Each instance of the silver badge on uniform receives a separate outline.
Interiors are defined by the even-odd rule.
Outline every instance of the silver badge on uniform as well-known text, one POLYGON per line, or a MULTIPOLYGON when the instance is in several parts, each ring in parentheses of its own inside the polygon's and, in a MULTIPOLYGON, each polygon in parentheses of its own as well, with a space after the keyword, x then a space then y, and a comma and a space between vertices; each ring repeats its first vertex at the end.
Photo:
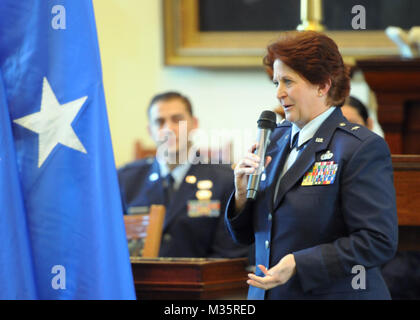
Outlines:
POLYGON ((333 153, 329 150, 327 152, 321 155, 320 160, 323 161, 331 159, 333 157, 333 153))

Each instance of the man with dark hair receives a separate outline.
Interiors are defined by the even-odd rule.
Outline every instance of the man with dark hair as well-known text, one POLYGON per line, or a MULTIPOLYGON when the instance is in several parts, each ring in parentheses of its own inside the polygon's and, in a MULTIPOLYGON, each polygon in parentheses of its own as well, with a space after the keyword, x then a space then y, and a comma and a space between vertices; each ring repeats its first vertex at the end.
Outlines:
POLYGON ((373 128, 373 121, 371 117, 369 117, 368 111, 365 105, 358 99, 352 96, 346 98, 343 107, 342 105, 341 110, 345 118, 350 122, 365 126, 370 130, 374 129, 373 128))
POLYGON ((155 104, 160 101, 167 101, 171 100, 178 99, 182 102, 183 102, 186 109, 190 116, 193 116, 193 112, 191 103, 188 98, 177 92, 171 91, 167 92, 166 92, 155 95, 150 102, 147 111, 148 116, 150 119, 150 111, 155 104))
POLYGON ((191 150, 191 144, 186 136, 198 127, 198 120, 194 117, 190 101, 184 96, 176 92, 164 92, 153 97, 147 110, 148 120, 148 131, 157 146, 157 155, 153 158, 143 159, 129 164, 120 169, 118 173, 122 199, 125 214, 137 214, 147 212, 152 204, 162 204, 166 206, 166 211, 159 257, 225 257, 232 258, 248 256, 248 247, 235 244, 228 233, 224 224, 223 215, 227 199, 233 188, 233 172, 229 166, 217 164, 192 164, 188 159, 191 150))

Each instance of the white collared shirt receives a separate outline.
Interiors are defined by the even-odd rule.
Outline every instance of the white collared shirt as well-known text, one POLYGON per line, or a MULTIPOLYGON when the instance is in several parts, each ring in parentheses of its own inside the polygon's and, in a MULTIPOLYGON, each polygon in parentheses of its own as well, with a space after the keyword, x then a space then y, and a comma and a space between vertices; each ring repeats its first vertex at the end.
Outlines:
POLYGON ((321 125, 331 114, 336 108, 334 105, 325 111, 309 122, 301 129, 292 122, 292 127, 290 139, 290 147, 292 148, 292 144, 293 138, 298 132, 299 134, 297 148, 292 149, 288 156, 285 162, 285 164, 281 173, 280 180, 295 162, 300 151, 297 149, 304 144, 313 137, 321 125))
POLYGON ((160 170, 160 175, 161 177, 165 177, 170 173, 174 179, 174 190, 177 190, 181 184, 191 165, 190 163, 183 164, 179 165, 176 167, 171 171, 170 172, 169 168, 166 163, 158 161, 159 166, 160 170))

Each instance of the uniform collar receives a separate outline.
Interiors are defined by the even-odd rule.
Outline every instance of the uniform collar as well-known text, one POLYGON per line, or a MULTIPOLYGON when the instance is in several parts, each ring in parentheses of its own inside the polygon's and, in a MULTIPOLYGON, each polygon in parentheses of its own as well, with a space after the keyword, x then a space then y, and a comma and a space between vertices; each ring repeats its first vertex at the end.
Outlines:
POLYGON ((312 139, 315 134, 323 122, 333 113, 336 108, 334 105, 325 111, 309 122, 301 129, 292 122, 292 128, 290 140, 290 146, 292 149, 292 144, 293 138, 298 132, 299 134, 297 147, 299 148, 309 140, 312 139))
POLYGON ((165 162, 162 162, 158 160, 158 163, 160 171, 160 175, 162 178, 166 177, 169 173, 173 176, 174 180, 174 189, 178 189, 183 180, 191 165, 190 163, 181 164, 176 167, 171 171, 170 172, 169 168, 165 162))

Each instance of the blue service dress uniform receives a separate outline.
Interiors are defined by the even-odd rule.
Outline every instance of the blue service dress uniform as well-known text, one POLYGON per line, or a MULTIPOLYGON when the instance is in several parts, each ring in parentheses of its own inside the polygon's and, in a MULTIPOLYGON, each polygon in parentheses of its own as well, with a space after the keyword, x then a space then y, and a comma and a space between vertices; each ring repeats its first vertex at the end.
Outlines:
MULTIPOLYGON (((276 199, 274 199, 274 188, 289 151, 291 123, 286 120, 274 130, 267 151, 272 160, 265 170, 266 179, 261 182, 259 193, 255 202, 247 202, 244 209, 236 214, 234 210, 234 194, 229 200, 226 212, 226 220, 229 230, 236 241, 248 244, 255 242, 256 252, 256 263, 270 268, 277 264, 285 255, 293 253, 296 261, 296 274, 285 284, 266 291, 255 287, 249 287, 248 299, 389 299, 390 295, 379 268, 394 256, 397 248, 398 229, 392 164, 389 149, 385 141, 367 129, 348 122, 343 116, 340 109, 336 108, 322 124, 295 162, 285 174, 280 182, 276 199), (365 275, 365 287, 359 285, 365 275)), ((258 267, 257 275, 264 276, 258 267)))
POLYGON ((179 187, 171 198, 171 202, 166 207, 165 202, 163 179, 160 175, 159 164, 154 157, 137 161, 122 167, 118 172, 121 195, 125 214, 146 213, 152 204, 165 204, 166 211, 159 257, 223 257, 227 258, 248 257, 248 246, 236 244, 229 235, 223 219, 227 200, 233 188, 233 172, 229 166, 217 164, 192 164, 179 187), (212 182, 210 202, 201 202, 197 199, 198 183, 203 180, 208 180, 212 182), (200 211, 200 205, 212 207, 211 213, 200 211), (195 179, 187 179, 187 177, 195 177, 195 179))

